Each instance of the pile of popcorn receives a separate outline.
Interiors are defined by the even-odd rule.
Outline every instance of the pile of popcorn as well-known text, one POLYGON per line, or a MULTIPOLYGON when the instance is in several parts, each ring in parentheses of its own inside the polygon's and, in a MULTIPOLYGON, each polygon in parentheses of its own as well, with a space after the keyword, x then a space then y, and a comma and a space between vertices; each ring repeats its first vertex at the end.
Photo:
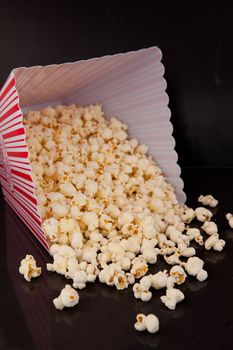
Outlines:
MULTIPOLYGON (((173 188, 167 181, 159 167, 148 153, 148 146, 139 143, 136 138, 129 138, 126 125, 115 118, 105 119, 101 104, 83 107, 75 105, 48 107, 40 111, 29 111, 24 120, 32 170, 38 204, 53 263, 47 264, 47 269, 71 279, 74 289, 81 289, 98 278, 100 282, 121 290, 133 285, 134 297, 146 301, 150 300, 152 296, 150 289, 166 289, 165 295, 160 298, 163 304, 170 309, 175 309, 177 303, 184 299, 184 294, 176 287, 184 283, 188 275, 194 276, 201 282, 209 276, 203 268, 204 262, 196 256, 196 252, 190 243, 195 242, 206 249, 222 250, 225 244, 224 240, 219 238, 217 225, 211 220, 212 212, 204 207, 193 209, 178 203, 173 188), (159 255, 163 258, 172 269, 147 275, 149 265, 156 264, 159 255), (194 218, 203 223, 202 228, 190 228, 189 225, 194 218)), ((200 203, 214 207, 219 203, 212 195, 198 197, 200 203)), ((63 302, 59 299, 53 304, 60 309, 68 303, 64 293, 71 293, 70 287, 64 287, 63 302)), ((79 300, 74 292, 71 302, 79 300)), ((143 329, 147 328, 143 322, 143 329)))

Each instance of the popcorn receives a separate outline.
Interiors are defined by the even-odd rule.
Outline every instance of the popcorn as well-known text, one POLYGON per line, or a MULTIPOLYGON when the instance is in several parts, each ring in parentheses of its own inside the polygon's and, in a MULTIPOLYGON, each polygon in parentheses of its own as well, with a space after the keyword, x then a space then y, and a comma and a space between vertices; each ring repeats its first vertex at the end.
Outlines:
POLYGON ((146 326, 146 328, 148 332, 152 334, 156 333, 159 329, 159 321, 157 317, 153 314, 150 314, 146 316, 146 322, 145 320, 146 326))
POLYGON ((195 209, 195 213, 197 220, 201 222, 210 221, 211 218, 213 214, 207 209, 203 207, 199 207, 195 209))
MULTIPOLYGON (((162 296, 163 302, 173 309, 182 295, 173 286, 185 283, 186 272, 194 276, 200 281, 204 281, 208 275, 203 268, 204 262, 195 256, 197 251, 190 245, 195 242, 207 249, 222 250, 226 242, 218 237, 216 224, 211 221, 212 213, 204 207, 193 209, 178 203, 172 186, 168 183, 161 170, 151 156, 147 156, 148 146, 139 144, 137 139, 128 139, 127 125, 114 118, 106 120, 101 105, 79 106, 73 104, 69 106, 62 105, 28 113, 24 120, 35 189, 43 226, 53 260, 53 264, 47 264, 47 269, 59 273, 72 280, 73 286, 79 289, 85 288, 87 282, 93 282, 98 278, 100 282, 121 290, 132 284, 135 297, 148 302, 152 296, 150 288, 158 289, 167 288, 166 295, 162 296), (169 273, 165 270, 151 275, 146 275, 150 264, 156 264, 159 254, 167 264, 173 265, 169 273), (205 242, 199 228, 192 228, 188 226, 195 216, 203 224, 201 228, 210 236, 205 242), (188 258, 187 263, 182 262, 183 257, 188 258), (134 282, 140 278, 139 284, 134 282)), ((199 199, 203 205, 215 206, 216 200, 209 195, 199 199)), ((226 214, 231 226, 232 214, 226 214)))
POLYGON ((139 278, 145 275, 148 270, 148 266, 147 264, 142 262, 143 263, 139 263, 133 264, 133 265, 130 271, 133 275, 135 278, 139 278))
POLYGON ((233 215, 231 213, 227 213, 226 216, 226 220, 227 218, 230 227, 233 228, 233 215))
POLYGON ((78 304, 79 302, 79 295, 71 286, 67 284, 62 290, 59 296, 53 300, 54 305, 56 309, 61 310, 65 307, 72 307, 78 304))
POLYGON ((205 242, 205 248, 206 250, 210 250, 212 248, 217 251, 222 251, 222 250, 225 245, 225 241, 221 239, 219 239, 219 235, 217 233, 213 233, 205 242))
POLYGON ((23 275, 26 281, 30 282, 31 280, 31 278, 35 278, 41 275, 41 267, 37 267, 36 264, 36 262, 33 256, 31 255, 26 255, 26 256, 21 262, 19 269, 19 273, 23 275))
POLYGON ((209 235, 210 235, 218 233, 218 228, 216 224, 214 222, 210 221, 208 222, 204 222, 204 224, 200 227, 209 235))
POLYGON ((140 299, 143 301, 147 301, 146 302, 150 300, 152 296, 152 293, 147 289, 149 288, 147 288, 142 285, 138 283, 135 283, 133 287, 133 290, 135 298, 140 299))
POLYGON ((218 200, 217 200, 211 195, 205 195, 207 196, 200 195, 198 199, 198 202, 203 203, 201 204, 206 205, 212 207, 216 207, 218 204, 218 200))
POLYGON ((82 270, 78 271, 77 271, 74 276, 73 281, 73 287, 75 288, 82 289, 86 287, 87 277, 87 273, 84 271, 80 271, 82 270))
POLYGON ((173 310, 176 308, 176 304, 180 302, 184 299, 184 295, 180 290, 173 288, 168 288, 166 291, 166 295, 160 297, 161 301, 165 304, 165 306, 172 310, 173 310))
POLYGON ((196 276, 202 269, 204 265, 204 263, 200 258, 196 257, 190 257, 185 265, 185 269, 189 275, 196 276))
POLYGON ((202 282, 203 281, 207 279, 208 275, 207 271, 206 271, 202 269, 203 270, 200 270, 196 276, 197 280, 202 282))
POLYGON ((150 314, 146 316, 143 314, 138 314, 136 317, 136 323, 134 324, 134 328, 138 331, 142 331, 146 330, 150 333, 154 334, 155 333, 159 330, 159 321, 157 317, 153 314, 150 314))
POLYGON ((160 271, 157 273, 153 275, 152 274, 151 281, 151 286, 155 289, 159 289, 163 288, 167 286, 167 281, 168 277, 167 270, 163 270, 165 271, 160 271))
POLYGON ((177 265, 174 265, 171 269, 169 273, 170 273, 170 276, 174 277, 177 284, 179 285, 185 282, 187 276, 184 270, 181 266, 177 265))

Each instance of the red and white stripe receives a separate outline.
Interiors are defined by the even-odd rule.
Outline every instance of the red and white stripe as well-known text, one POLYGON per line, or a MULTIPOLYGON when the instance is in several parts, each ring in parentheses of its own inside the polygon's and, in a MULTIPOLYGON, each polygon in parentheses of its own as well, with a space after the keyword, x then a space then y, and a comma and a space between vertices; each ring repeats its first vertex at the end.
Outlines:
POLYGON ((4 197, 11 206, 32 232, 46 249, 48 250, 48 246, 45 237, 45 235, 41 228, 41 218, 38 210, 34 184, 32 178, 31 168, 28 156, 28 147, 25 140, 25 129, 22 122, 23 115, 19 105, 19 96, 16 87, 16 82, 14 74, 12 73, 3 87, 0 92, 0 133, 1 137, 0 158, 0 178, 2 185, 4 197))

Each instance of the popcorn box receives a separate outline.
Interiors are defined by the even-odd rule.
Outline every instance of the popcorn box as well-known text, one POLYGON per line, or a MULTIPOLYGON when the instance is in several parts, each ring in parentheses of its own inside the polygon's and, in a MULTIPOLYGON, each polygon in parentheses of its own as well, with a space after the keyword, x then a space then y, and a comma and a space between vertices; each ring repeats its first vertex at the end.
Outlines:
POLYGON ((177 154, 174 149, 175 141, 172 135, 172 125, 170 121, 170 111, 168 107, 168 97, 166 93, 166 82, 164 78, 164 67, 161 62, 162 54, 159 48, 153 47, 141 50, 57 65, 26 67, 17 68, 12 71, 0 92, 0 178, 5 199, 46 249, 49 250, 45 235, 42 229, 41 218, 38 210, 31 168, 28 156, 28 147, 25 140, 25 130, 22 122, 23 114, 30 109, 39 109, 49 105, 77 103, 81 105, 89 105, 97 102, 102 104, 106 116, 115 116, 129 126, 129 135, 138 138, 139 142, 150 146, 150 153, 161 168, 167 179, 175 188, 177 198, 181 203, 185 203, 185 195, 183 191, 183 182, 180 176, 181 170, 177 163, 177 154))

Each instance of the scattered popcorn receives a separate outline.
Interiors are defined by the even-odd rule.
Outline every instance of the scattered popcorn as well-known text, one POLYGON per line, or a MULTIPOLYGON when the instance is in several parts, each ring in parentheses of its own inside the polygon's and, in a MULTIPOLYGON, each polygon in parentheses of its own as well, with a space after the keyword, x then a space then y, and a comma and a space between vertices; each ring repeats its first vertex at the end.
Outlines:
POLYGON ((197 280, 202 282, 203 281, 207 279, 208 278, 208 274, 207 271, 206 271, 202 269, 203 270, 200 270, 196 276, 197 280))
POLYGON ((187 262, 187 263, 184 264, 185 268, 185 269, 189 275, 196 276, 202 269, 204 265, 204 261, 197 257, 190 257, 187 262))
MULTIPOLYGON (((44 231, 49 245, 53 263, 47 264, 47 270, 56 272, 72 280, 73 288, 84 289, 87 283, 93 283, 96 279, 119 290, 123 290, 132 284, 135 297, 143 301, 149 301, 152 296, 150 288, 158 289, 166 288, 166 295, 160 298, 170 309, 174 309, 177 303, 184 298, 183 293, 173 287, 179 285, 185 282, 187 273, 196 277, 200 281, 204 281, 208 275, 203 268, 204 262, 195 256, 197 251, 190 245, 195 242, 200 246, 218 251, 223 249, 225 241, 219 238, 217 226, 211 219, 213 214, 204 207, 193 209, 178 203, 173 188, 167 181, 158 165, 148 153, 148 146, 139 144, 138 139, 128 139, 127 125, 114 118, 106 119, 101 105, 80 106, 72 104, 67 106, 48 107, 40 111, 29 111, 25 117, 24 121, 35 190, 44 231), (172 266, 169 273, 165 270, 146 276, 150 264, 156 264, 160 258, 172 266), (202 230, 210 236, 205 242, 199 228, 188 227, 195 217, 202 223, 202 230), (187 262, 182 262, 185 257, 187 262)), ((159 327, 151 315, 139 318, 137 327, 152 332, 159 327)), ((216 206, 218 202, 209 194, 198 199, 203 205, 216 206)), ((59 295, 56 306, 63 308, 70 301, 62 302, 59 295)), ((233 227, 232 213, 226 215, 229 225, 233 227)))
POLYGON ((74 275, 73 282, 73 286, 74 288, 83 289, 86 287, 87 277, 87 273, 85 271, 79 270, 81 271, 77 271, 74 275))
POLYGON ((72 307, 79 303, 79 296, 76 290, 74 290, 71 286, 67 284, 62 290, 59 296, 53 300, 54 306, 57 308, 55 309, 61 310, 65 307, 72 307))
POLYGON ((138 331, 142 331, 146 330, 150 333, 153 334, 159 331, 159 322, 158 318, 154 314, 150 314, 146 316, 143 314, 138 314, 136 317, 136 323, 134 324, 134 328, 138 331))
POLYGON ((199 207, 195 209, 195 212, 197 220, 201 222, 210 221, 211 218, 213 214, 207 209, 203 207, 199 207))
POLYGON ((226 220, 227 218, 230 227, 233 228, 233 214, 229 213, 226 214, 226 220))
POLYGON ((37 267, 36 264, 36 262, 33 256, 31 255, 26 255, 26 256, 21 262, 19 269, 19 273, 23 275, 26 281, 30 282, 31 280, 31 278, 35 278, 41 275, 41 267, 37 267))
POLYGON ((198 202, 202 203, 204 205, 212 207, 216 207, 218 204, 218 200, 217 200, 211 195, 205 195, 207 196, 200 195, 198 199, 198 202))
POLYGON ((208 235, 212 235, 213 234, 218 233, 218 228, 216 224, 214 222, 210 221, 208 222, 204 222, 204 223, 201 227, 208 235))
POLYGON ((175 277, 175 280, 178 285, 179 285, 185 282, 187 276, 183 268, 182 267, 178 265, 174 265, 171 269, 170 272, 170 276, 175 277))
POLYGON ((176 308, 176 304, 180 302, 184 299, 184 294, 178 289, 172 288, 168 288, 166 291, 166 295, 162 296, 161 296, 160 300, 161 298, 162 303, 164 303, 166 307, 167 307, 172 310, 173 310, 176 308))
POLYGON ((217 251, 222 251, 222 250, 225 245, 225 241, 221 239, 219 239, 219 235, 217 233, 213 233, 205 242, 205 248, 206 250, 210 250, 212 248, 217 251))

